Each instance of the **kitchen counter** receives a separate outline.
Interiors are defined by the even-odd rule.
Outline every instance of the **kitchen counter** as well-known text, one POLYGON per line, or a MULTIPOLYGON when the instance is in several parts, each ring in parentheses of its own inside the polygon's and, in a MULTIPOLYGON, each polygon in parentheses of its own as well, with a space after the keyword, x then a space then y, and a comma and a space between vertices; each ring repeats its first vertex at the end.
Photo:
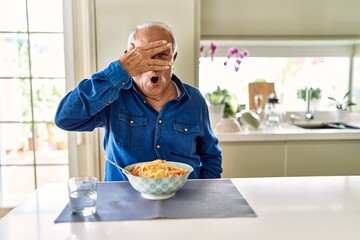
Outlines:
MULTIPOLYGON (((254 129, 244 126, 241 132, 233 133, 221 133, 217 132, 215 133, 218 137, 220 142, 258 142, 281 141, 296 141, 319 140, 360 140, 360 129, 304 129, 293 124, 293 123, 298 124, 300 123, 307 124, 336 122, 336 115, 334 111, 317 111, 315 114, 315 118, 309 122, 304 119, 305 113, 303 112, 286 112, 285 121, 282 128, 266 128, 261 126, 259 129, 254 129), (296 119, 291 120, 294 115, 296 119)), ((360 112, 351 112, 348 119, 347 124, 360 128, 360 112)))
POLYGON ((136 239, 161 240, 170 239, 174 240, 195 239, 240 239, 295 240, 299 239, 354 240, 359 240, 360 232, 360 176, 337 176, 333 177, 290 177, 268 178, 239 178, 231 180, 258 216, 254 218, 231 218, 177 219, 157 219, 137 221, 127 221, 63 223, 55 224, 54 221, 68 202, 66 183, 52 183, 43 185, 21 204, 0 220, 0 239, 13 240, 26 239, 30 240, 41 239, 84 239, 88 240, 97 239, 136 239))
MULTIPOLYGON (((218 137, 220 142, 245 142, 268 141, 285 141, 308 140, 360 140, 360 129, 304 129, 288 123, 286 123, 282 128, 262 129, 244 129, 240 132, 234 133, 221 133, 217 132, 215 133, 218 137)), ((359 126, 360 124, 357 122, 352 124, 359 126)))
POLYGON ((350 175, 360 175, 360 129, 305 129, 287 123, 283 128, 273 129, 247 130, 237 133, 218 133, 219 143, 222 150, 223 162, 223 177, 237 178, 242 177, 265 177, 298 176, 327 176, 350 175))

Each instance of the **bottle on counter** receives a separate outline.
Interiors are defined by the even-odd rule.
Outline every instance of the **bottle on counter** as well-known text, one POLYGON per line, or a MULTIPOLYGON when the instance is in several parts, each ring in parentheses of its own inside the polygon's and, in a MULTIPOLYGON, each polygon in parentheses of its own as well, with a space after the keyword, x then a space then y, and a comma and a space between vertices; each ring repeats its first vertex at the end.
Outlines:
POLYGON ((265 126, 270 128, 275 127, 282 127, 284 117, 284 113, 283 110, 275 93, 271 93, 269 97, 264 109, 264 118, 265 126))

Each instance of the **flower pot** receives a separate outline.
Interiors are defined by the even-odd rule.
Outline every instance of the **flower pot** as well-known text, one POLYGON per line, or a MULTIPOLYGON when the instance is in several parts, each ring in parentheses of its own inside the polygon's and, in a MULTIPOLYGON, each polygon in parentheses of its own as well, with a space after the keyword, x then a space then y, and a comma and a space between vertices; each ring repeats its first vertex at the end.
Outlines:
POLYGON ((241 127, 239 123, 236 118, 223 118, 216 124, 215 129, 215 131, 218 132, 239 132, 241 131, 241 127))
POLYGON ((341 109, 337 109, 336 112, 336 121, 339 122, 347 122, 349 120, 349 116, 350 112, 346 110, 341 109))
POLYGON ((221 104, 219 105, 210 105, 208 106, 210 118, 211 127, 214 128, 215 128, 216 124, 221 120, 223 116, 224 110, 225 105, 221 104))

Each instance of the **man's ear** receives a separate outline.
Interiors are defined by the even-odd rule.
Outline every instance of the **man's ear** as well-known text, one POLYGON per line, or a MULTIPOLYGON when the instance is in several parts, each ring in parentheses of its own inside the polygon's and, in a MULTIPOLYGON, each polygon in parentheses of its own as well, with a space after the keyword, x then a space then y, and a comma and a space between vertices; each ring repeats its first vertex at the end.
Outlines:
POLYGON ((135 48, 135 45, 132 43, 130 43, 128 47, 129 48, 125 50, 124 53, 125 54, 129 52, 131 50, 135 48))
POLYGON ((173 56, 173 61, 174 63, 177 57, 177 52, 175 52, 173 56))

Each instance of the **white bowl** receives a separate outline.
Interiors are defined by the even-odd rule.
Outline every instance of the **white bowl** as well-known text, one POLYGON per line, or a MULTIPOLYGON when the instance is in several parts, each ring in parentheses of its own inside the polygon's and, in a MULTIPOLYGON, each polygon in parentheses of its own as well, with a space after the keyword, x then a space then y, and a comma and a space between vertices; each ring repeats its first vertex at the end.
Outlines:
MULTIPOLYGON (((178 176, 165 178, 154 178, 140 177, 129 174, 124 171, 123 172, 127 177, 130 183, 134 189, 141 193, 144 198, 152 200, 158 200, 167 199, 173 197, 178 190, 182 188, 193 169, 190 165, 182 163, 177 162, 173 162, 167 161, 167 163, 171 164, 178 167, 185 169, 188 171, 186 174, 178 176)), ((136 163, 123 168, 129 172, 133 168, 140 163, 136 163)))

